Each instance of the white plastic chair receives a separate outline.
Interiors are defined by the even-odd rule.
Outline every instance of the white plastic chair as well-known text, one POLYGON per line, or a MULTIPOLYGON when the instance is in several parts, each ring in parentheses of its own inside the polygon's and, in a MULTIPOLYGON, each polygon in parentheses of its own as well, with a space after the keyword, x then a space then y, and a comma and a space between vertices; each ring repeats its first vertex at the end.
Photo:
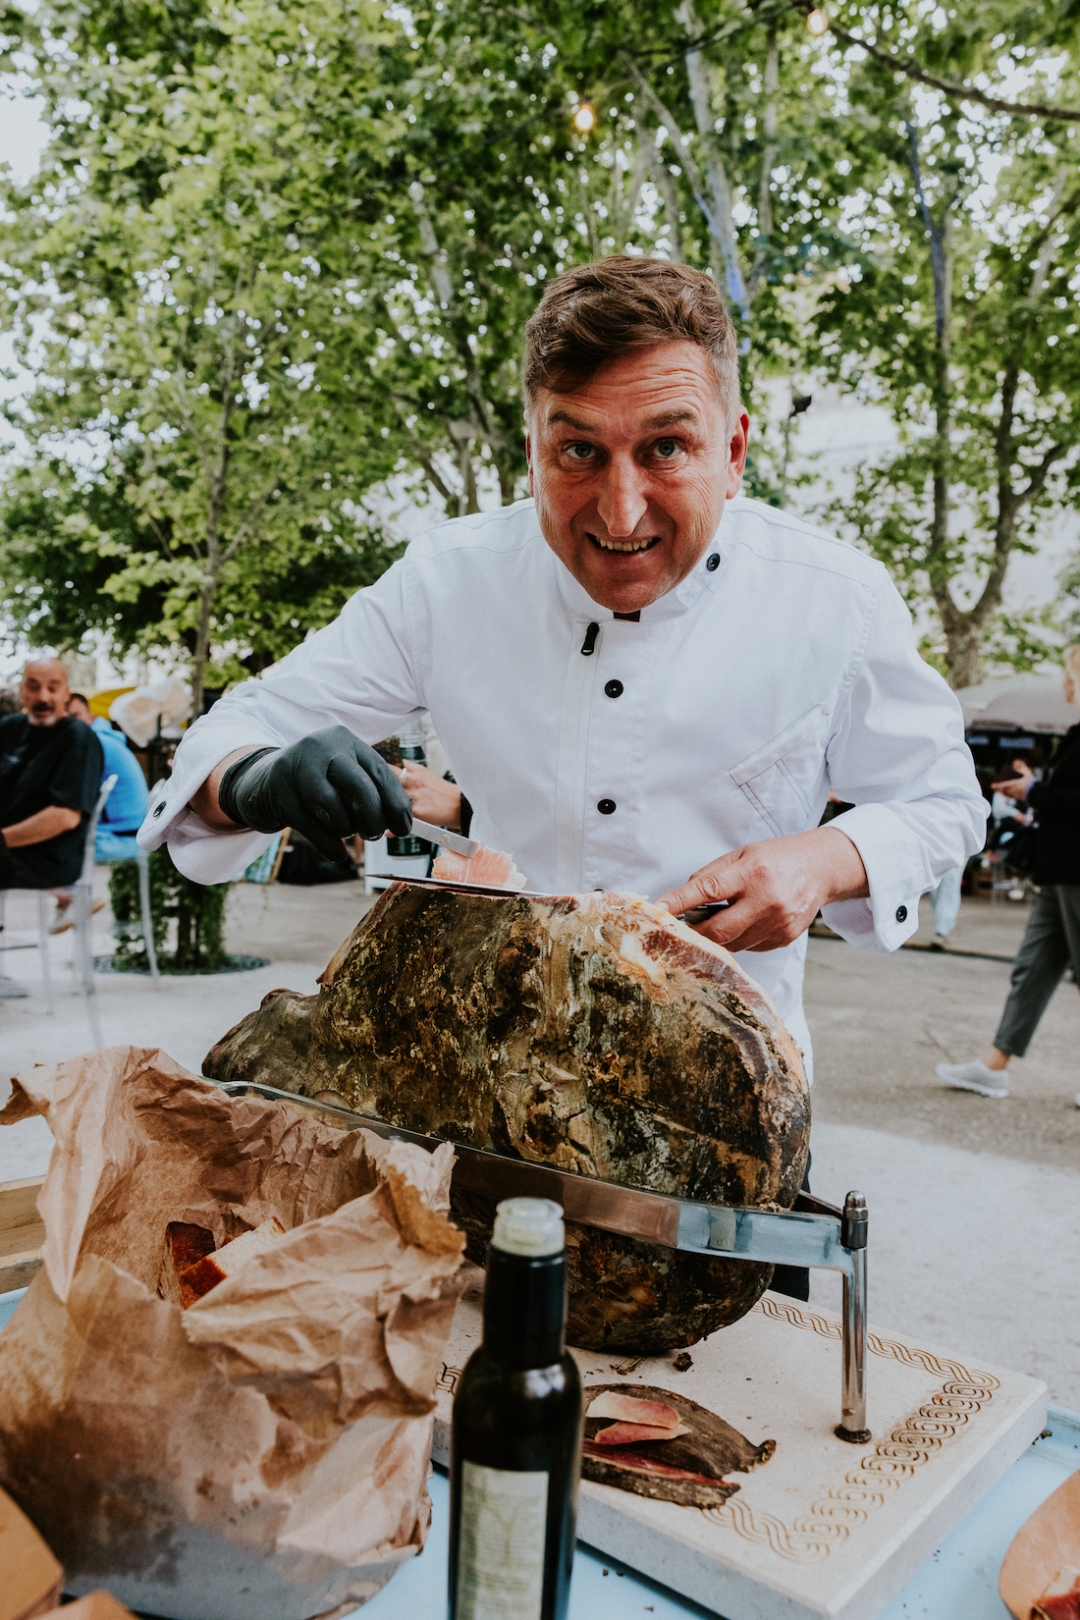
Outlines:
MULTIPOLYGON (((94 1046, 99 1049, 103 1044, 93 976, 93 961, 90 934, 90 922, 92 911, 92 887, 96 830, 103 807, 118 778, 113 774, 102 783, 94 809, 87 824, 82 872, 73 889, 76 971, 81 980, 94 1046)), ((54 1004, 49 955, 49 916, 47 899, 50 889, 35 890, 38 898, 38 947, 41 957, 43 985, 47 1012, 50 1016, 54 1011, 54 1004)))
MULTIPOLYGON (((114 934, 124 930, 124 937, 130 937, 132 929, 141 930, 150 973, 153 979, 160 984, 161 978, 154 940, 149 881, 149 853, 133 841, 133 853, 129 856, 114 857, 100 863, 107 867, 137 862, 141 923, 119 923, 114 919, 114 934)), ((86 906, 92 910, 92 882, 94 845, 88 842, 89 866, 85 865, 77 891, 85 885, 86 906)))

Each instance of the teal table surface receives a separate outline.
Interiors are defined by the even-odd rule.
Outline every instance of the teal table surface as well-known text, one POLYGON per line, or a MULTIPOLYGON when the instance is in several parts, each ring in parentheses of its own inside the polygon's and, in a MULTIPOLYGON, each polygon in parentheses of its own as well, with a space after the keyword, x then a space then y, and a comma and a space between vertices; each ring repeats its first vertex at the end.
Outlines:
MULTIPOLYGON (((1080 1465, 1080 1414, 1051 1407, 1047 1434, 1030 1446, 880 1615, 879 1620, 1008 1620, 1008 1612, 997 1593, 998 1571, 1012 1538, 1032 1511, 1080 1465)), ((691 1602, 582 1544, 575 1560, 569 1620, 636 1620, 648 1614, 659 1620, 684 1620, 718 1613, 691 1602)), ((433 1505, 432 1526, 424 1553, 404 1566, 387 1587, 361 1611, 365 1620, 414 1620, 423 1615, 435 1620, 445 1612, 449 1482, 439 1470, 429 1482, 433 1505)), ((21 1294, 0 1295, 0 1329, 8 1322, 21 1294)))

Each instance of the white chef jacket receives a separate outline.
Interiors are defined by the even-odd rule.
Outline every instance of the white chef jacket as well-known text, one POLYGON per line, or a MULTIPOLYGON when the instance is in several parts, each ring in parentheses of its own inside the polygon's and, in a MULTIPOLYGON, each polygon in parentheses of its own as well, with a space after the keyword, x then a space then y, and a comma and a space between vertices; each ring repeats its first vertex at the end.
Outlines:
MULTIPOLYGON (((630 890, 656 899, 714 858, 745 844, 817 827, 830 790, 856 806, 832 822, 856 844, 867 870, 870 897, 827 906, 826 921, 853 945, 894 949, 916 929, 919 896, 982 845, 986 815, 955 696, 916 651, 909 614, 882 564, 790 515, 741 496, 729 502, 713 541, 687 579, 628 623, 595 603, 545 543, 532 501, 447 522, 419 537, 377 583, 356 593, 334 623, 310 637, 270 673, 230 692, 188 730, 138 836, 145 849, 166 841, 180 871, 206 884, 234 878, 268 845, 266 834, 212 831, 189 807, 190 798, 223 756, 244 745, 284 745, 337 723, 373 744, 427 710, 473 811, 471 835, 512 855, 534 891, 630 890)), ((801 995, 806 936, 780 950, 739 954, 742 967, 770 992, 798 1044, 810 1055, 801 995)))

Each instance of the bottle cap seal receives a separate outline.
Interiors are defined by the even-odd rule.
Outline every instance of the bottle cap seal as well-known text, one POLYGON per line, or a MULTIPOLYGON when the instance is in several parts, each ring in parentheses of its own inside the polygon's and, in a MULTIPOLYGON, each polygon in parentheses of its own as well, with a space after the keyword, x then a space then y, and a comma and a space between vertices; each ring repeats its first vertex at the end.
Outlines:
POLYGON ((508 1254, 537 1258, 559 1253, 565 1246, 563 1211, 553 1200, 519 1197, 504 1200, 498 1204, 492 1240, 493 1246, 508 1254))

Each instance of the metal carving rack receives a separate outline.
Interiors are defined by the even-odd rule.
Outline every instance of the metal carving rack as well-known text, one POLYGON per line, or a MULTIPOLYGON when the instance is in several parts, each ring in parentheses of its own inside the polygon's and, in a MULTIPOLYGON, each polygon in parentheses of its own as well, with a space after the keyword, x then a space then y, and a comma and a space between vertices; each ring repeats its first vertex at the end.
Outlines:
MULTIPOLYGON (((836 1271, 843 1277, 841 1419, 834 1432, 845 1441, 861 1445, 871 1438, 866 1422, 866 1381, 867 1205, 860 1192, 848 1192, 843 1210, 801 1193, 790 1212, 699 1203, 605 1182, 452 1142, 457 1157, 452 1177, 459 1188, 494 1199, 518 1196, 548 1197, 561 1205, 567 1220, 691 1254, 836 1271)), ((219 1088, 232 1097, 248 1095, 280 1101, 347 1129, 365 1128, 386 1139, 405 1141, 433 1152, 444 1140, 408 1130, 337 1104, 304 1097, 261 1084, 218 1081, 219 1088)))

